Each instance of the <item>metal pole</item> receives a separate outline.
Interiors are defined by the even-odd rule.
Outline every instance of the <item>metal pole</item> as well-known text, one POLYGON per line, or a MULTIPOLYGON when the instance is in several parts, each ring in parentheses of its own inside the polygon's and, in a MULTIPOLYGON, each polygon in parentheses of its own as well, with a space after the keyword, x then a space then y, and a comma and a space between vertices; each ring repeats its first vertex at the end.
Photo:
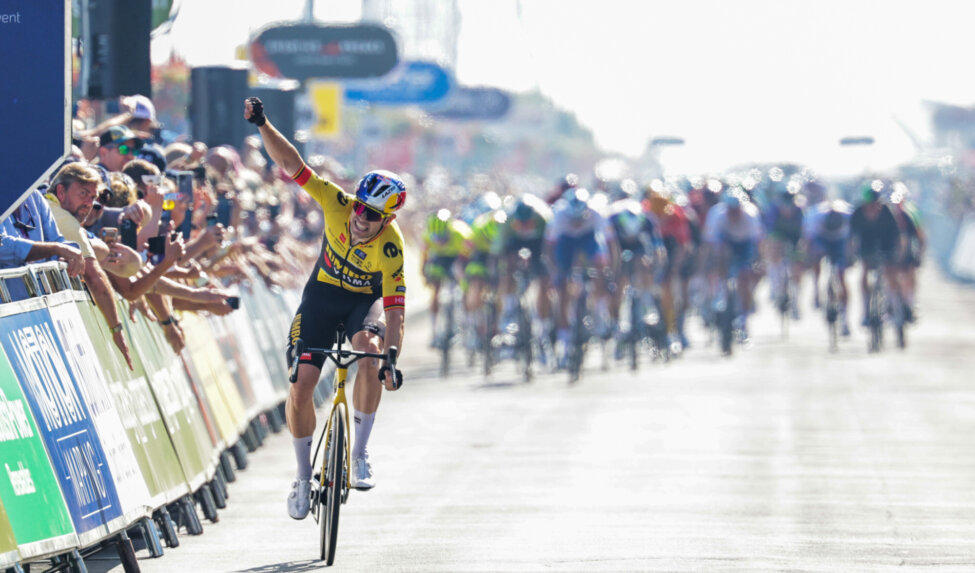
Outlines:
POLYGON ((304 18, 305 23, 310 23, 314 22, 314 6, 315 0, 306 0, 304 18))

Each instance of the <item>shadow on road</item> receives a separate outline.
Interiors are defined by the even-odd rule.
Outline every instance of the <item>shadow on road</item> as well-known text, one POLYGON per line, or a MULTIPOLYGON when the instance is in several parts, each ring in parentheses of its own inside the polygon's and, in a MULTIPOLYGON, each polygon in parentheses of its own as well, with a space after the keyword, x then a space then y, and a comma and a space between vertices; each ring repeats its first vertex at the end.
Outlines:
POLYGON ((316 571, 321 569, 323 565, 322 560, 302 560, 300 561, 292 561, 266 565, 245 569, 235 570, 235 573, 278 573, 316 571))

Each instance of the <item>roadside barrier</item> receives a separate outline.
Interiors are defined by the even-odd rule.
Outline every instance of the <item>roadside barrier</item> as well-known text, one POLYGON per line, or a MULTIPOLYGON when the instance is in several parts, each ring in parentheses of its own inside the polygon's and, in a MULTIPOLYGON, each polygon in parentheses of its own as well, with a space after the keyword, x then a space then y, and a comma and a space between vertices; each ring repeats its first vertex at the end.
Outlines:
POLYGON ((253 277, 240 288, 241 309, 223 317, 177 314, 187 344, 179 355, 172 350, 161 326, 138 313, 130 321, 127 306, 118 301, 134 367, 129 370, 101 315, 82 284, 67 277, 62 263, 46 263, 0 272, 0 470, 0 570, 20 570, 21 564, 84 571, 84 555, 115 543, 126 572, 139 571, 129 535, 142 536, 152 556, 163 555, 163 546, 176 547, 180 528, 191 534, 203 533, 196 506, 209 521, 218 521, 217 510, 227 505, 227 485, 247 464, 246 453, 259 447, 269 431, 279 431, 283 424, 282 405, 288 391, 283 353, 288 326, 299 293, 272 290, 253 277), (10 303, 7 282, 21 280, 31 298, 10 303))

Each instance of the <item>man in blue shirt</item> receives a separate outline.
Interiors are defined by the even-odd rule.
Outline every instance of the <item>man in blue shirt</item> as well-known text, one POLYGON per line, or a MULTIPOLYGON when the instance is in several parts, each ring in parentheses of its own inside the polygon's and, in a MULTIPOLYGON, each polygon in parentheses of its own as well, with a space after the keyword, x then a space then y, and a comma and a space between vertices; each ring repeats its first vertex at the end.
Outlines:
MULTIPOLYGON (((14 268, 23 266, 28 263, 60 258, 68 263, 68 274, 73 277, 79 275, 84 268, 84 260, 80 251, 75 244, 67 242, 57 228, 48 203, 38 190, 29 195, 17 209, 6 219, 0 222, 0 268, 14 268)), ((7 285, 13 301, 27 298, 26 290, 21 281, 12 281, 7 285)))

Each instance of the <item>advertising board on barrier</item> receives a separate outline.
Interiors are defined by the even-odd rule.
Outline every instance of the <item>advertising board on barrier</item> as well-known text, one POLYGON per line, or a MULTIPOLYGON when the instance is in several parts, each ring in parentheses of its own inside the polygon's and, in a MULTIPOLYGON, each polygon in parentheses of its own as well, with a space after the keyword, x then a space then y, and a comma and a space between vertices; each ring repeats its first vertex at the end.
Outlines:
POLYGON ((210 478, 207 474, 213 470, 213 448, 182 365, 161 334, 157 338, 152 331, 161 329, 157 324, 149 323, 143 316, 137 316, 135 323, 126 320, 126 328, 133 346, 142 359, 153 393, 188 483, 193 490, 210 478))
MULTIPOLYGON (((132 353, 134 371, 130 371, 103 325, 104 321, 98 309, 86 301, 77 306, 101 366, 121 421, 148 490, 153 508, 172 501, 188 493, 188 487, 146 377, 144 367, 138 354, 132 353)), ((128 312, 120 308, 120 316, 125 317, 128 312)))
POLYGON ((16 539, 14 535, 4 507, 0 499, 0 568, 5 568, 13 566, 20 560, 20 556, 17 546, 16 539))
POLYGON ((122 509, 107 460, 89 410, 83 399, 79 386, 67 367, 68 359, 57 338, 49 313, 46 308, 0 317, 0 340, 36 419, 81 544, 87 544, 104 537, 122 516, 122 509))
MULTIPOLYGON (((0 458, 2 465, 0 477, 0 495, 11 529, 24 557, 33 557, 56 553, 75 546, 77 542, 71 518, 43 444, 41 435, 25 396, 5 355, 0 355, 0 458)), ((8 324, 0 318, 5 330, 8 324)))
MULTIPOLYGON (((116 408, 100 363, 74 300, 72 291, 63 291, 47 297, 51 317, 68 359, 67 365, 77 381, 81 396, 88 408, 101 441, 120 502, 122 513, 130 523, 151 513, 149 492, 116 408)), ((91 304, 87 300, 79 304, 91 304)))
POLYGON ((284 363, 283 341, 287 331, 278 328, 278 322, 273 315, 279 310, 270 302, 265 299, 270 295, 263 286, 255 283, 253 288, 248 292, 242 293, 241 299, 242 307, 246 309, 251 318, 251 328, 261 352, 261 358, 269 372, 270 378, 276 394, 276 399, 284 398, 288 391, 286 379, 288 374, 284 363))
MULTIPOLYGON (((212 334, 218 347, 227 371, 236 386, 244 406, 245 418, 250 420, 258 414, 260 410, 252 383, 252 372, 250 372, 240 347, 239 333, 229 328, 229 317, 211 317, 204 319, 212 334)), ((240 310, 233 314, 241 314, 240 310)))
POLYGON ((254 331, 252 316, 247 305, 243 304, 238 311, 221 318, 226 325, 226 329, 236 334, 231 338, 235 340, 242 361, 241 367, 247 373, 258 410, 263 411, 275 406, 278 401, 270 376, 269 367, 264 362, 261 349, 254 331))
POLYGON ((192 313, 182 313, 181 323, 184 327, 186 346, 190 352, 194 364, 200 375, 205 394, 215 416, 222 436, 227 444, 234 444, 246 428, 249 421, 246 417, 244 404, 236 385, 227 369, 227 365, 214 338, 214 335, 206 321, 192 313))

